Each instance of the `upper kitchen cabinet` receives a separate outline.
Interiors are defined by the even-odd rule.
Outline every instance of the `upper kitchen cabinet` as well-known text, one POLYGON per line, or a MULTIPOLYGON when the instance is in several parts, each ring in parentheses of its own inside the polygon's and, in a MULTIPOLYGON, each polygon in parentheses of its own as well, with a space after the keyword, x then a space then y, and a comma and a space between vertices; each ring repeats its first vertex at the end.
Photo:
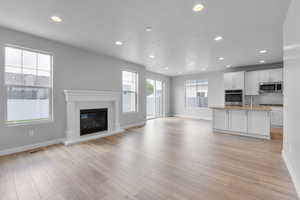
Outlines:
POLYGON ((259 82, 282 82, 283 80, 283 69, 282 68, 278 69, 266 70, 258 71, 259 73, 259 82))
POLYGON ((283 68, 279 68, 281 69, 276 69, 270 70, 270 74, 269 78, 270 82, 283 82, 283 68))
POLYGON ((280 69, 262 70, 258 71, 254 71, 246 72, 245 75, 245 94, 248 95, 259 95, 259 83, 265 82, 263 83, 270 82, 282 82, 283 80, 283 70, 281 67, 280 69))
POLYGON ((224 76, 224 80, 225 90, 244 90, 244 77, 245 73, 243 71, 241 72, 237 72, 225 73, 224 76))
POLYGON ((250 72, 246 72, 245 75, 245 95, 259 95, 259 76, 258 71, 252 71, 250 72))

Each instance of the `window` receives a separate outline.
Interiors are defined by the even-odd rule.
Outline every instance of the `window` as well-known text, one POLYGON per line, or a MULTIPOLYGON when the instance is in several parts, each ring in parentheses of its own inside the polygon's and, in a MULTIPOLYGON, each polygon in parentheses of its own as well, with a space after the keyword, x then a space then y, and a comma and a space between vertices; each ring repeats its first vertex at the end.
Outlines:
POLYGON ((195 80, 187 80, 185 83, 185 99, 186 107, 208 107, 208 83, 207 81, 195 80))
POLYGON ((122 71, 122 104, 123 112, 137 112, 137 108, 138 88, 138 73, 134 72, 124 71, 122 71))
POLYGON ((6 46, 5 49, 5 85, 7 92, 7 112, 6 121, 9 123, 24 123, 42 120, 52 120, 52 56, 48 54, 19 48, 11 47, 6 46))

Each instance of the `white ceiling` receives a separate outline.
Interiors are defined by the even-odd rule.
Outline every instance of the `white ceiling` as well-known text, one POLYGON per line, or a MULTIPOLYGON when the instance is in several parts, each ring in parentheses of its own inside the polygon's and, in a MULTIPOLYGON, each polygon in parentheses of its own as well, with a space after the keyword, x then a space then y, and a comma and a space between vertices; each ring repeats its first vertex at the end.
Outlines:
POLYGON ((80 47, 136 63, 145 65, 148 70, 168 75, 177 75, 180 71, 184 74, 199 72, 206 67, 207 71, 222 70, 227 64, 235 66, 258 64, 259 60, 263 59, 268 63, 282 61, 283 57, 282 45, 282 26, 289 4, 291 0, 153 0, 147 1, 137 0, 17 0, 0 0, 0 26, 7 27, 80 47), (196 13, 191 10, 196 3, 202 3, 205 7, 202 12, 196 13), (63 23, 55 23, 50 20, 51 15, 56 15, 62 17, 63 23), (224 37, 223 41, 215 42, 214 37, 219 35, 224 37), (113 43, 118 40, 125 43, 121 46, 117 46, 113 43), (146 26, 154 27, 150 33, 145 31, 146 26), (267 54, 258 54, 261 49, 269 50, 267 54), (224 57, 225 61, 219 61, 217 57, 224 57), (155 55, 154 59, 149 58, 149 55, 155 55))

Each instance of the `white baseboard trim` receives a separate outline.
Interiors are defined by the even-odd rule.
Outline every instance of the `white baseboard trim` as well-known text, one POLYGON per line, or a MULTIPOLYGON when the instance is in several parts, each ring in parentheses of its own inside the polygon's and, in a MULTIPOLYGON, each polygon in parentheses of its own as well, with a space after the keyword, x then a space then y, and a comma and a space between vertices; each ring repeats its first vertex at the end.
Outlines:
POLYGON ((0 152, 0 156, 1 156, 17 153, 26 151, 38 148, 45 147, 50 145, 59 144, 63 142, 63 139, 54 139, 56 140, 52 140, 44 142, 34 144, 30 145, 26 145, 24 146, 12 148, 4 150, 1 150, 0 152))
POLYGON ((141 126, 144 126, 146 123, 146 121, 142 121, 142 122, 130 124, 129 125, 125 125, 120 128, 125 129, 141 126))
POLYGON ((78 143, 87 141, 97 139, 104 137, 105 137, 117 134, 125 131, 123 130, 125 129, 121 128, 110 132, 99 134, 89 136, 85 136, 78 139, 70 140, 66 140, 63 142, 65 146, 66 145, 76 144, 78 143))
POLYGON ((286 154, 284 150, 282 152, 282 156, 285 163, 287 167, 293 182, 295 186, 296 191, 298 195, 299 200, 300 198, 300 180, 297 179, 294 169, 286 154))
POLYGON ((198 119, 211 121, 213 119, 209 117, 205 117, 199 116, 191 115, 177 114, 172 115, 175 117, 187 118, 192 119, 198 119))

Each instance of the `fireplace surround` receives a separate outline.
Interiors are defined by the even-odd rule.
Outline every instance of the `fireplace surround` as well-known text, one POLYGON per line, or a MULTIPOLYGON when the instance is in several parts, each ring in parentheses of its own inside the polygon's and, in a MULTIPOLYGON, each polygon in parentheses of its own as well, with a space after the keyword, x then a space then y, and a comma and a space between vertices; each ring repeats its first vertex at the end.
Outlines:
MULTIPOLYGON (((119 118, 120 92, 104 91, 78 90, 65 90, 64 93, 67 106, 66 133, 66 138, 64 142, 65 145, 77 143, 106 136, 111 135, 125 131, 120 128, 119 118), (107 127, 102 128, 98 130, 89 131, 88 130, 89 134, 81 134, 81 115, 82 111, 95 110, 95 109, 102 110, 107 110, 107 127)), ((88 117, 87 115, 82 117, 88 117)))

